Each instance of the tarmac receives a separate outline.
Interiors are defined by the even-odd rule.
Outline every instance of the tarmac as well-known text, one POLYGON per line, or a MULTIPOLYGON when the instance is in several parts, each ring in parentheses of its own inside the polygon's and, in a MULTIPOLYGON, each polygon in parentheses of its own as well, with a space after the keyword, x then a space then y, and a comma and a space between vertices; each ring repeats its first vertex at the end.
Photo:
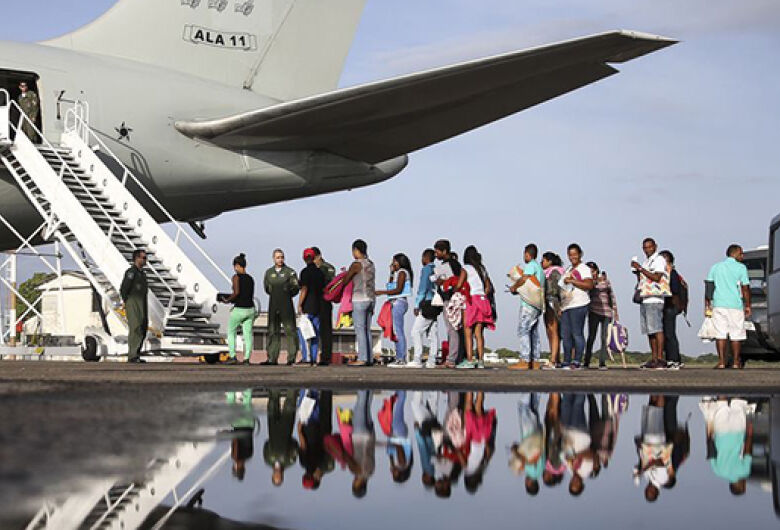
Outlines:
POLYGON ((611 368, 607 371, 590 370, 520 371, 499 367, 480 370, 428 369, 395 369, 384 367, 357 368, 344 366, 315 367, 238 365, 234 366, 187 363, 149 363, 141 365, 113 362, 102 363, 2 361, 0 365, 0 395, 50 391, 61 392, 71 388, 91 387, 97 391, 102 387, 134 389, 154 386, 156 390, 187 391, 221 390, 245 388, 296 388, 307 387, 339 390, 360 389, 376 389, 479 390, 504 392, 527 391, 559 391, 655 393, 660 392, 683 394, 739 394, 768 395, 780 392, 780 369, 763 367, 747 368, 743 370, 716 370, 710 367, 687 367, 678 371, 641 370, 637 368, 611 368))

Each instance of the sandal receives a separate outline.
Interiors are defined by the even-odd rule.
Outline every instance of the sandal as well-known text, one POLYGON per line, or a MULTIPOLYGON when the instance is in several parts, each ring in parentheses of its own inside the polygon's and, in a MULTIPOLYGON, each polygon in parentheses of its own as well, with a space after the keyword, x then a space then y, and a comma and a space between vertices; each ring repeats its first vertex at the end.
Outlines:
POLYGON ((364 361, 351 361, 347 363, 347 366, 354 367, 364 367, 369 365, 364 361))
POLYGON ((726 365, 725 367, 724 365, 719 363, 713 368, 716 369, 726 369, 726 365))

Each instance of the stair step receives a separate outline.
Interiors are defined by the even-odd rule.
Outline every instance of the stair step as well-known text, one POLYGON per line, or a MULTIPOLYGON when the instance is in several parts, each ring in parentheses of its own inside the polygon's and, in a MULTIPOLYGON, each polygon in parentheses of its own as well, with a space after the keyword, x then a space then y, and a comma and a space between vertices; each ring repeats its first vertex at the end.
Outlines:
POLYGON ((171 327, 176 328, 188 328, 200 330, 218 330, 220 327, 220 325, 216 323, 204 322, 193 321, 184 319, 172 319, 167 321, 166 331, 171 327))

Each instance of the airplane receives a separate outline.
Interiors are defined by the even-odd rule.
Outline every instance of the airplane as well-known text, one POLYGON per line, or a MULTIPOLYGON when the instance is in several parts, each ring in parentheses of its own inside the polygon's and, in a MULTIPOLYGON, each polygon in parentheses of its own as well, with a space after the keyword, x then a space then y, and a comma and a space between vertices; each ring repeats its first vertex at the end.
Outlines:
MULTIPOLYGON (((71 33, 40 43, 0 42, 0 86, 16 98, 20 81, 26 81, 42 100, 38 124, 45 138, 55 144, 63 131, 66 108, 78 101, 89 103, 90 125, 177 220, 189 222, 203 238, 201 222, 228 211, 372 185, 394 177, 408 165, 408 154, 618 73, 612 64, 628 61, 677 43, 673 39, 632 31, 612 31, 341 89, 336 88, 366 0, 120 0, 97 20, 71 33)), ((0 212, 22 233, 31 233, 42 221, 5 169, 0 172, 0 212)), ((0 249, 10 250, 19 243, 6 229, 0 230, 0 249)))

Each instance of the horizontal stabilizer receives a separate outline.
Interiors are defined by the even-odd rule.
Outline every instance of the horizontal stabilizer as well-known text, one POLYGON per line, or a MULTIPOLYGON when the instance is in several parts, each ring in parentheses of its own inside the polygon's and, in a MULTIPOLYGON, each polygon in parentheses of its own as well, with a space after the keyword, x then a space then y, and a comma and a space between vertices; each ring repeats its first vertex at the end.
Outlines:
POLYGON ((275 150, 325 150, 351 159, 374 163, 412 152, 525 109, 617 73, 608 63, 624 62, 674 44, 674 40, 636 32, 616 31, 468 62, 331 92, 236 115, 207 121, 178 121, 175 126, 183 134, 232 149, 275 150))

